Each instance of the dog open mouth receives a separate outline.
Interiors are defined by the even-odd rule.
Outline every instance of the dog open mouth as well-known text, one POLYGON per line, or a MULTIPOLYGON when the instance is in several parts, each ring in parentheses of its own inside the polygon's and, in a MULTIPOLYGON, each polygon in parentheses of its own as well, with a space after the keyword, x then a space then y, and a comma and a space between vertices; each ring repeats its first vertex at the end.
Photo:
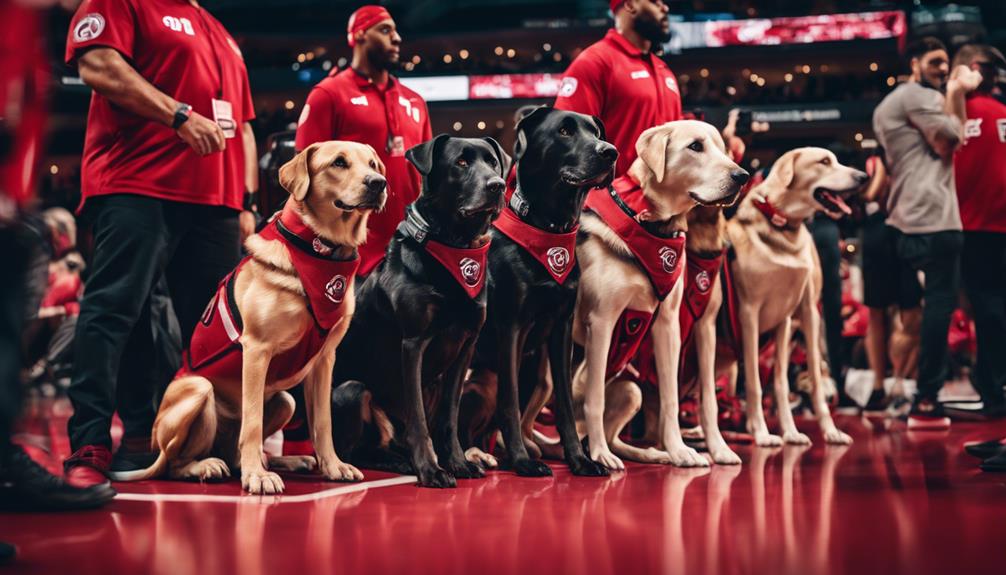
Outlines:
POLYGON ((345 211, 370 210, 380 211, 383 207, 383 202, 371 201, 358 203, 353 205, 347 204, 341 200, 336 200, 334 203, 335 207, 345 211))
POLYGON ((561 181, 565 184, 575 187, 594 186, 598 185, 606 180, 611 173, 610 168, 595 175, 585 177, 581 177, 567 171, 563 171, 560 175, 561 181))
POLYGON ((852 215, 852 210, 844 200, 842 196, 851 192, 853 190, 837 191, 826 188, 820 187, 814 190, 813 195, 814 199, 830 214, 847 215, 852 215))
POLYGON ((735 192, 721 198, 711 201, 704 200, 696 192, 689 191, 688 193, 692 200, 702 206, 723 208, 728 207, 734 204, 739 196, 739 192, 735 192))

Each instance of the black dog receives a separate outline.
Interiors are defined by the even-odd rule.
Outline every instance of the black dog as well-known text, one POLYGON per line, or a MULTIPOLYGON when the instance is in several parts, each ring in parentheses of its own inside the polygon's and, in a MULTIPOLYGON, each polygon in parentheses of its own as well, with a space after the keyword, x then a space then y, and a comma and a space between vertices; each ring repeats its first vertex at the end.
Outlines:
POLYGON ((509 160, 495 140, 454 138, 442 135, 407 151, 406 157, 425 178, 421 196, 407 208, 406 218, 398 228, 384 260, 358 289, 356 314, 338 351, 334 381, 345 382, 333 392, 334 435, 338 453, 360 466, 417 474, 421 485, 431 487, 455 487, 455 479, 485 476, 482 467, 466 462, 458 440, 457 421, 461 387, 473 355, 475 342, 486 317, 486 261, 490 223, 500 214, 505 186, 503 179, 509 160), (394 437, 395 426, 405 431, 401 438, 394 437), (427 418, 433 429, 432 440, 427 418))
POLYGON ((582 207, 589 189, 610 184, 618 152, 606 141, 602 122, 597 118, 549 108, 537 108, 518 122, 514 159, 516 163, 516 187, 508 206, 495 224, 490 254, 489 315, 478 342, 473 374, 462 401, 462 434, 468 444, 474 443, 472 435, 494 434, 501 427, 511 467, 520 475, 535 476, 551 475, 551 469, 542 462, 531 459, 522 438, 520 419, 521 402, 541 381, 537 367, 543 357, 548 357, 554 386, 557 422, 566 461, 575 475, 607 476, 607 471, 586 456, 576 433, 571 396, 572 326, 580 272, 575 262, 575 243, 582 207), (492 404, 497 403, 495 426, 477 428, 492 418, 492 404), (499 381, 494 394, 492 381, 499 381))

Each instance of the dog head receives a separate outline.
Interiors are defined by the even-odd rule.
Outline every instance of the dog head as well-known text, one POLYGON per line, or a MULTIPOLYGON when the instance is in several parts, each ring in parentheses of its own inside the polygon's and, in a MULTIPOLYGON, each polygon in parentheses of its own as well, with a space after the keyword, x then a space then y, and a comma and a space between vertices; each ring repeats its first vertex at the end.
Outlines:
POLYGON ((533 178, 544 172, 558 175, 557 182, 573 188, 590 188, 606 186, 611 182, 618 153, 614 146, 605 141, 605 132, 603 124, 598 118, 543 106, 533 110, 519 121, 516 127, 516 141, 514 151, 514 159, 522 172, 533 178))
POLYGON ((763 186, 759 186, 769 201, 783 210, 789 218, 801 220, 811 217, 816 211, 822 211, 835 218, 850 214, 851 210, 845 201, 869 181, 869 177, 865 172, 840 164, 834 153, 826 149, 813 147, 805 147, 786 152, 774 164, 763 186))
POLYGON ((505 186, 503 178, 509 168, 509 158, 493 138, 457 138, 441 134, 434 139, 409 149, 405 155, 424 178, 425 184, 417 203, 421 207, 423 215, 436 227, 439 234, 456 244, 469 244, 487 233, 490 223, 500 214, 505 186))
POLYGON ((726 153, 722 137, 714 127, 704 122, 687 120, 671 122, 648 129, 641 134, 636 144, 638 158, 629 171, 641 183, 647 198, 655 208, 650 218, 664 220, 688 210, 697 204, 709 206, 724 206, 732 204, 743 186, 749 178, 749 174, 738 166, 726 153))
POLYGON ((356 246, 365 242, 369 214, 384 207, 387 197, 387 182, 385 178, 385 167, 374 149, 368 145, 342 141, 329 141, 310 145, 279 169, 279 182, 290 193, 291 198, 307 225, 327 239, 339 245, 356 246))

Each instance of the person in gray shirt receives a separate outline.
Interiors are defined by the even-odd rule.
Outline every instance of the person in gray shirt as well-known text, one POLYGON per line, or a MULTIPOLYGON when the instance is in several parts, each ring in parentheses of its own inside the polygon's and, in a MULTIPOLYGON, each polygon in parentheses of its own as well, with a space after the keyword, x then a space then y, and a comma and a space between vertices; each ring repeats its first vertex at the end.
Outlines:
POLYGON ((960 256, 963 243, 962 229, 953 176, 953 154, 962 141, 965 118, 965 95, 981 83, 981 73, 962 66, 950 71, 949 56, 945 46, 937 39, 926 36, 910 46, 907 54, 912 70, 912 80, 899 86, 876 107, 873 118, 874 133, 884 150, 891 177, 891 187, 887 204, 887 223, 895 240, 897 257, 913 269, 924 273, 924 304, 918 370, 918 390, 909 418, 909 429, 947 429, 950 423, 936 399, 947 374, 947 336, 951 315, 957 304, 960 256))

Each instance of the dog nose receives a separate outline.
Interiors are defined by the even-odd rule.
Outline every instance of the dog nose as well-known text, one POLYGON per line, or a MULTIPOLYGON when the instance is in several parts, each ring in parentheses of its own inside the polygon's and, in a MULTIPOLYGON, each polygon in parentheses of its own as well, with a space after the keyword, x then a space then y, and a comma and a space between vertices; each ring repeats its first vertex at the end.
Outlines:
POLYGON ((615 147, 605 142, 599 144, 597 151, 600 156, 604 159, 611 162, 615 162, 618 157, 618 153, 615 147))
POLYGON ((496 194, 502 194, 505 189, 505 181, 498 177, 494 177, 488 181, 486 188, 489 193, 496 194))
POLYGON ((751 175, 746 171, 742 169, 731 171, 730 176, 733 182, 734 182, 738 185, 743 185, 747 183, 751 175))
POLYGON ((387 180, 382 176, 368 176, 370 175, 364 177, 364 184, 368 192, 375 194, 379 194, 385 190, 387 185, 387 180))
POLYGON ((868 174, 864 172, 856 170, 854 177, 858 184, 863 185, 868 182, 870 178, 868 174))

